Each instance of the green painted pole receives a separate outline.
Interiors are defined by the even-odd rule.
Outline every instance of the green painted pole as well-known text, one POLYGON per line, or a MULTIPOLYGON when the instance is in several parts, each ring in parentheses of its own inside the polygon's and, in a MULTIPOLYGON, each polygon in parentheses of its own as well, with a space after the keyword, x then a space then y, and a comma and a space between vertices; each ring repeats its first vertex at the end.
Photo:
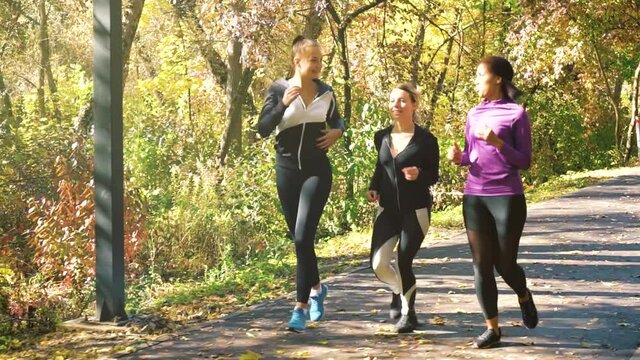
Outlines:
POLYGON ((102 322, 126 319, 124 284, 124 219, 123 132, 122 109, 123 95, 122 76, 123 72, 122 55, 122 0, 94 0, 94 65, 93 69, 94 89, 95 151, 96 249, 96 319, 102 322))

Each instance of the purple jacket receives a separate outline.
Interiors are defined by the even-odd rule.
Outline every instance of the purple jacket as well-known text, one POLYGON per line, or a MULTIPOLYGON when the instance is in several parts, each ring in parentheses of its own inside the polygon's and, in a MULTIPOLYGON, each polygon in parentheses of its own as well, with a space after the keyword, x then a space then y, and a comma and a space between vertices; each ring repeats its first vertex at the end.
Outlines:
POLYGON ((465 145, 462 155, 461 166, 470 166, 463 194, 483 196, 518 195, 523 194, 523 186, 519 171, 528 169, 531 163, 532 154, 531 127, 528 115, 522 106, 508 99, 485 101, 470 110, 467 116, 465 132, 465 145), (505 144, 500 150, 474 135, 477 127, 487 125, 505 144))

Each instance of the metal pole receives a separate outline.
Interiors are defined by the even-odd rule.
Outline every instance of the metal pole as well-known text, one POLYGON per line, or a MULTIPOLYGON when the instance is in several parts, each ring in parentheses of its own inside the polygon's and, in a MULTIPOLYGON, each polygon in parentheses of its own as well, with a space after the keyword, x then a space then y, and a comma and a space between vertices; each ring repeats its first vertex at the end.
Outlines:
POLYGON ((122 101, 123 94, 122 79, 122 0, 94 0, 94 43, 95 47, 93 75, 94 81, 95 160, 96 242, 96 318, 101 322, 126 319, 124 285, 124 217, 123 152, 122 101))

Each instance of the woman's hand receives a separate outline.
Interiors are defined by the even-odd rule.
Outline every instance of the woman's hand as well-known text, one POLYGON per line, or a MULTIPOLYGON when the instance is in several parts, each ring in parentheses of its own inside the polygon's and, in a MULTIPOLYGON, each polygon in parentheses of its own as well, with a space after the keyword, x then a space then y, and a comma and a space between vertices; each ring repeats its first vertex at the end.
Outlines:
POLYGON ((374 190, 371 190, 367 192, 367 200, 370 202, 375 202, 379 201, 379 196, 378 192, 374 190))
POLYGON ((301 86, 290 86, 290 87, 286 89, 283 98, 282 102, 283 102, 285 106, 289 106, 300 94, 301 90, 301 86))
POLYGON ((475 131, 475 136, 485 141, 491 145, 495 146, 499 150, 503 147, 503 142, 493 131, 493 130, 485 125, 485 126, 480 128, 475 131))
POLYGON ((316 146, 321 149, 326 150, 334 144, 342 135, 342 129, 330 129, 321 131, 326 134, 316 139, 317 143, 316 146))
POLYGON ((415 167, 406 167, 402 169, 403 174, 404 172, 405 178, 405 179, 409 181, 413 181, 416 180, 419 174, 419 170, 418 168, 414 166, 415 167))
POLYGON ((450 147, 447 154, 447 159, 457 165, 459 165, 462 161, 462 153, 459 147, 458 147, 457 143, 454 143, 453 147, 450 147))

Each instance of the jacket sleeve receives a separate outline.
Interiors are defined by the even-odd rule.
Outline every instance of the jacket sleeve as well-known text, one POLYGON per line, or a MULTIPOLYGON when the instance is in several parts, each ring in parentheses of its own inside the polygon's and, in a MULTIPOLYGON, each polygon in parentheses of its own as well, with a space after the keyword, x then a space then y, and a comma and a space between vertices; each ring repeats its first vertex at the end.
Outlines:
POLYGON ((502 147, 498 152, 499 155, 510 164, 518 169, 525 170, 529 168, 532 160, 532 150, 531 127, 529 118, 525 110, 523 110, 519 117, 514 122, 512 126, 513 142, 513 146, 505 140, 502 147))
POLYGON ((374 190, 380 192, 381 178, 383 174, 383 169, 379 159, 379 154, 381 143, 381 137, 377 133, 374 137, 374 142, 376 150, 376 164, 374 172, 370 182, 369 190, 374 190))
POLYGON ((330 107, 328 111, 326 120, 330 127, 334 129, 340 129, 343 133, 345 130, 345 125, 343 120, 339 112, 335 95, 332 89, 332 99, 330 107))
POLYGON ((277 84, 272 84, 269 90, 259 117, 258 124, 258 133, 264 138, 269 136, 280 122, 282 119, 287 107, 283 102, 283 93, 278 88, 277 84))
POLYGON ((417 180, 419 182, 426 188, 431 186, 438 182, 439 178, 439 162, 440 158, 438 142, 436 136, 430 136, 427 141, 424 151, 426 151, 423 164, 419 168, 419 172, 417 180))

